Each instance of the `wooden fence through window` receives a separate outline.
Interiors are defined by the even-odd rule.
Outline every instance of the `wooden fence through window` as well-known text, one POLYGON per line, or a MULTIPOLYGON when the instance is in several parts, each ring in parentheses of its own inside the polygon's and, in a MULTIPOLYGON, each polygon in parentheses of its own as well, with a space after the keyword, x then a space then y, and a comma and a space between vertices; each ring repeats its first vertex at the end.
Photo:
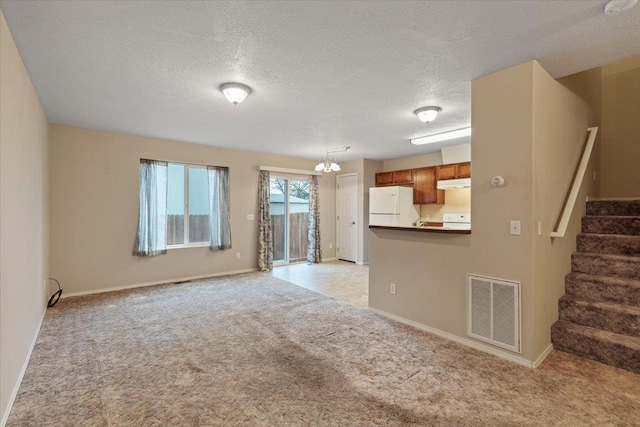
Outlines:
MULTIPOLYGON (((289 214, 290 229, 289 234, 289 258, 291 261, 295 260, 306 259, 308 243, 308 213, 303 212, 301 213, 293 213, 289 214)), ((271 215, 273 238, 274 243, 273 248, 273 261, 284 260, 285 222, 286 218, 284 214, 278 215, 271 215)))
MULTIPOLYGON (((209 242, 209 215, 189 215, 189 238, 190 242, 209 242)), ((184 244, 184 215, 167 215, 167 244, 170 245, 184 244)))
MULTIPOLYGON (((309 213, 289 213, 290 220, 289 245, 289 260, 295 260, 306 259, 308 244, 308 223, 309 213)), ((284 260, 284 244, 285 222, 286 218, 284 214, 280 214, 271 216, 274 243, 273 256, 274 261, 280 260, 284 260)), ((189 238, 191 242, 209 242, 209 228, 208 215, 190 215, 189 238)), ((171 245, 184 244, 184 215, 168 215, 167 220, 167 244, 171 245)))

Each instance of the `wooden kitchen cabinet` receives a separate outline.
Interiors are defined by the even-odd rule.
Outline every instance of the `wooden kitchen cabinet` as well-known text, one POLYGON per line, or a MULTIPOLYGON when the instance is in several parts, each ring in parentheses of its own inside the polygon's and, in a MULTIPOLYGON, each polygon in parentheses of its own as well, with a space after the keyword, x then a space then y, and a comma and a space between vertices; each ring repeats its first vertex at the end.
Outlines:
POLYGON ((377 186, 404 185, 413 184, 413 169, 407 169, 405 170, 401 170, 384 172, 376 173, 375 180, 377 186))
POLYGON ((437 166, 437 180, 443 180, 453 179, 470 178, 471 176, 471 162, 463 162, 465 163, 460 163, 443 165, 437 166))
POLYGON ((471 176, 471 163, 469 162, 465 162, 463 163, 459 163, 458 166, 458 178, 470 178, 471 176))
POLYGON ((434 167, 428 167, 416 169, 413 170, 413 204, 444 204, 445 200, 445 195, 444 190, 438 190, 436 187, 437 181, 436 177, 437 173, 437 167, 433 166, 434 167))

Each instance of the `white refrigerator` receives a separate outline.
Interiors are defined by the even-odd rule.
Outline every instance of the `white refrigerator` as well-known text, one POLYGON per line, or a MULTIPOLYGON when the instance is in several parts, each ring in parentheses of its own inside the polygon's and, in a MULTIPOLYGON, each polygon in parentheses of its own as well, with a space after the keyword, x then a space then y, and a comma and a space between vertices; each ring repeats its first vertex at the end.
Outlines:
POLYGON ((419 205, 413 205, 413 188, 409 187, 395 186, 389 187, 374 187, 369 189, 369 225, 395 226, 402 227, 412 226, 413 222, 419 218, 419 205))

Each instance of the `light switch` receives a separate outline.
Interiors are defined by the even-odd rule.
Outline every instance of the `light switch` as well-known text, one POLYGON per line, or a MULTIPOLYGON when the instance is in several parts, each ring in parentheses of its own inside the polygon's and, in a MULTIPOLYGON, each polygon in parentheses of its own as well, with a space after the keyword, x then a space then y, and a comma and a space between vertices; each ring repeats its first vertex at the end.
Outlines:
POLYGON ((518 220, 511 220, 510 225, 510 234, 513 235, 521 235, 521 222, 518 220))

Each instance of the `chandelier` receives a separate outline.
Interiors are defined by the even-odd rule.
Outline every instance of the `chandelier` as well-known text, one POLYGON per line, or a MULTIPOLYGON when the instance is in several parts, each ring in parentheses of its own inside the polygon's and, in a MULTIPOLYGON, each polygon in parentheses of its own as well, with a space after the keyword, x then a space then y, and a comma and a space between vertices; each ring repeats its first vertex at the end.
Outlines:
POLYGON ((327 151, 326 157, 320 160, 318 164, 315 167, 315 171, 320 172, 336 172, 341 170, 340 166, 339 166, 334 158, 329 156, 330 153, 345 152, 351 148, 347 146, 341 149, 329 151, 327 151))

